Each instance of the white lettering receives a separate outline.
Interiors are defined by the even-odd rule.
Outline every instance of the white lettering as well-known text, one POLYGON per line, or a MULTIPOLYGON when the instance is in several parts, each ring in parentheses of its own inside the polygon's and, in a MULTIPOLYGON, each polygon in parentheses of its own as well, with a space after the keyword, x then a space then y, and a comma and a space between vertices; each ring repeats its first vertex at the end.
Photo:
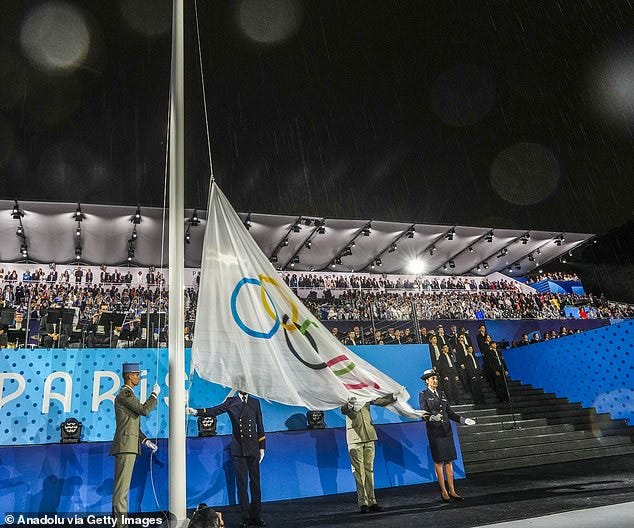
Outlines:
POLYGON ((91 410, 93 412, 97 412, 102 401, 110 400, 113 404, 121 383, 120 379, 113 371, 95 371, 93 377, 93 394, 91 410), (100 387, 102 378, 109 378, 112 380, 113 384, 112 388, 100 395, 100 387))
POLYGON ((18 397, 24 392, 26 385, 25 380, 23 376, 17 373, 7 372, 3 373, 0 373, 0 409, 9 402, 18 397), (4 391, 4 381, 7 379, 15 380, 17 383, 17 389, 11 393, 3 397, 4 391))
POLYGON ((64 412, 68 413, 71 409, 72 383, 72 377, 66 372, 57 371, 50 374, 45 380, 43 397, 42 410, 42 414, 48 414, 51 400, 57 400, 61 402, 63 406, 64 412), (52 392, 52 385, 54 380, 61 379, 65 381, 65 390, 64 394, 52 392))

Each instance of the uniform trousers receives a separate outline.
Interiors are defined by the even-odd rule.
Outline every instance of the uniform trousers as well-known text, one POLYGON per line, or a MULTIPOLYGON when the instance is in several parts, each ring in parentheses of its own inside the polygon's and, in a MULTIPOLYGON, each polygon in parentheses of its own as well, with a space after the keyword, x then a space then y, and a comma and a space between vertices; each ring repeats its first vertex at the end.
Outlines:
POLYGON ((352 470, 356 485, 358 498, 358 503, 359 507, 376 505, 374 489, 374 477, 373 470, 375 454, 375 445, 374 441, 349 444, 349 454, 351 462, 352 470))
POLYGON ((259 520, 261 511, 260 465, 258 456, 232 456, 235 470, 239 503, 241 510, 241 516, 243 520, 259 520), (247 480, 248 480, 251 497, 250 503, 247 489, 247 480))
POLYGON ((112 511, 113 515, 117 520, 118 525, 123 524, 123 518, 128 514, 128 494, 131 482, 132 475, 137 455, 133 453, 123 453, 115 455, 115 465, 113 489, 112 500, 112 511))

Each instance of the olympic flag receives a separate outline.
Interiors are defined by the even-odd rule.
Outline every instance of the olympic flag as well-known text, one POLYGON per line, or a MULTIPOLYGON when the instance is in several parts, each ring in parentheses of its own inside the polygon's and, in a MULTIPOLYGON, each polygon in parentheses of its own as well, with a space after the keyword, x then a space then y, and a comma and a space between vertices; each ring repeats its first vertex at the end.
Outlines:
POLYGON ((214 182, 210 194, 203 252, 194 341, 192 349, 192 368, 204 379, 288 405, 304 406, 312 410, 326 410, 341 406, 354 396, 359 406, 386 394, 398 393, 398 399, 391 407, 396 412, 413 419, 422 416, 407 403, 409 396, 403 387, 343 346, 295 296, 257 245, 220 189, 214 182))

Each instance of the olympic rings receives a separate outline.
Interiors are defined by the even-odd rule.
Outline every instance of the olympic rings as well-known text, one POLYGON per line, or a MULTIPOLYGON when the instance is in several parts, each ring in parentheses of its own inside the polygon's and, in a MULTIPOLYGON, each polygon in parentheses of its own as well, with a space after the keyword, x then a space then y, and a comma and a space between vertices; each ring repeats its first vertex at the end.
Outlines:
MULTIPOLYGON (((236 305, 238 295, 242 287, 247 284, 255 284, 263 287, 259 279, 243 277, 236 285, 231 296, 231 313, 236 323, 244 332, 250 336, 258 338, 269 339, 277 332, 280 326, 280 319, 274 306, 269 314, 274 321, 273 326, 269 332, 262 332, 252 329, 245 324, 244 323, 238 314, 236 305)), ((262 295, 266 298, 268 295, 262 287, 262 295)), ((270 305, 267 305, 270 310, 270 305)))

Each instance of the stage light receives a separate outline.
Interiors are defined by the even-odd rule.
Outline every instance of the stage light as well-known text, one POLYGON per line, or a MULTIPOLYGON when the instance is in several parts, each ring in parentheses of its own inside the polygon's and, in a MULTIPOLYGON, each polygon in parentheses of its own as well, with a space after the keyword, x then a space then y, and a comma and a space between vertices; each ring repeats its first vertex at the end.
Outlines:
POLYGON ((493 242, 494 235, 493 232, 489 232, 484 238, 486 242, 491 243, 493 242))
POLYGON ((412 226, 407 230, 406 237, 410 239, 414 238, 415 230, 416 229, 412 226))
MULTIPOLYGON (((326 230, 325 225, 325 220, 321 220, 319 223, 319 227, 317 231, 318 234, 325 234, 326 230)), ((317 222, 316 220, 316 224, 317 226, 317 222)))
POLYGON ((482 263, 482 265, 485 270, 489 268, 489 266, 488 261, 487 263, 486 261, 482 263))
POLYGON ((78 227, 76 229, 76 236, 79 237, 81 236, 81 228, 78 224, 78 227))
POLYGON ((365 236, 370 236, 371 232, 371 228, 370 227, 366 227, 362 229, 362 235, 365 236))
POLYGON ((18 220, 24 217, 24 213, 20 208, 16 199, 12 210, 12 218, 18 220))
POLYGON ((200 223, 200 221, 197 214, 197 210, 195 208, 189 220, 189 224, 192 226, 198 226, 200 223))
POLYGON ((185 234, 185 242, 188 244, 190 244, 191 240, 191 236, 188 228, 187 232, 185 234))
POLYGON ((248 213, 248 214, 244 222, 244 226, 245 226, 247 230, 250 230, 252 224, 251 221, 251 213, 248 213))
POLYGON ((429 249, 429 253, 433 258, 434 253, 436 250, 436 249, 435 245, 432 245, 429 249))
POLYGON ((292 228, 292 231, 295 233, 299 233, 301 230, 301 225, 299 223, 295 223, 292 228))
POLYGON ((134 215, 131 219, 131 222, 135 224, 140 224, 142 220, 141 211, 140 206, 138 206, 134 215))
POLYGON ((445 236, 445 237, 448 241, 452 241, 454 238, 455 233, 455 229, 453 228, 449 230, 449 231, 445 236))
POLYGON ((307 421, 307 425, 308 429, 324 429, 326 428, 324 412, 322 411, 309 411, 306 413, 307 421))
POLYGON ((381 258, 377 258, 376 261, 375 260, 377 266, 382 266, 382 262, 381 258))
POLYGON ((312 241, 308 240, 305 244, 306 249, 309 249, 310 250, 312 246, 312 241))
POLYGON ((16 235, 20 237, 24 236, 23 235, 23 228, 21 224, 17 229, 16 231, 16 235))
POLYGON ((443 264, 443 270, 447 270, 448 268, 447 269, 447 264, 443 264))
POLYGON ((472 248, 470 245, 468 249, 470 253, 473 253, 474 251, 473 247, 472 248))
POLYGON ((480 264, 478 264, 476 268, 478 270, 476 271, 481 271, 481 267, 482 268, 480 264))
POLYGON ((423 272, 424 270, 424 262, 418 259, 414 259, 409 262, 408 266, 408 270, 413 274, 419 274, 423 272))
POLYGON ((336 266, 337 265, 333 262, 331 265, 331 269, 332 267, 334 269, 336 266))
POLYGON ((528 256, 528 260, 531 262, 534 262, 535 260, 535 256, 534 258, 533 254, 529 254, 528 256))
POLYGON ((272 263, 277 263, 278 261, 278 257, 275 253, 274 255, 272 255, 270 259, 272 263))
POLYGON ((293 257, 292 262, 294 264, 299 263, 300 261, 299 255, 298 257, 297 255, 293 257))
POLYGON ((518 270, 522 269, 521 268, 521 264, 518 262, 519 263, 515 263, 515 268, 518 270))
POLYGON ((81 246, 77 246, 75 249, 75 254, 76 260, 80 260, 81 258, 82 252, 82 248, 81 246))
POLYGON ((304 225, 306 226, 310 226, 312 222, 312 219, 307 218, 305 219, 304 220, 304 225))
POLYGON ((514 272, 513 271, 513 270, 510 266, 508 269, 509 274, 510 273, 514 272))
POLYGON ((455 262, 452 260, 448 261, 448 263, 449 267, 453 269, 454 267, 455 269, 455 262))
POLYGON ((81 208, 80 204, 78 203, 76 210, 73 216, 73 217, 76 222, 80 222, 84 220, 85 216, 82 211, 81 208))
POLYGON ((69 418, 60 424, 61 444, 70 443, 79 443, 80 441, 83 425, 80 421, 74 418, 69 418))
POLYGON ((288 246, 289 245, 289 241, 288 238, 284 238, 281 245, 284 247, 288 246))
POLYGON ((216 435, 217 418, 214 416, 201 416, 197 418, 198 432, 198 437, 207 437, 216 435))
POLYGON ((334 259, 334 263, 341 266, 342 262, 341 258, 338 257, 334 259))
POLYGON ((397 245, 394 243, 393 243, 388 251, 388 253, 391 253, 397 250, 397 245))

